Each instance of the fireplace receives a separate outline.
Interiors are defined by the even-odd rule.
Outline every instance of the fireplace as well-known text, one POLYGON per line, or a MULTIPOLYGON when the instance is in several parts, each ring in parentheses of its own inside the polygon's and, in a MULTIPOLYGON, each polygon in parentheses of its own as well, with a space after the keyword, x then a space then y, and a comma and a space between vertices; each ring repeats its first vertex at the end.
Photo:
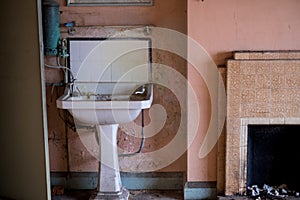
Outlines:
POLYGON ((300 125, 248 125, 247 165, 246 184, 247 188, 257 185, 262 188, 264 184, 272 186, 279 186, 283 184, 287 185, 289 189, 300 191, 300 163, 299 149, 300 133, 300 125))
MULTIPOLYGON (((237 179, 238 187, 235 193, 245 194, 247 190, 247 186, 257 185, 261 186, 265 184, 276 186, 283 184, 288 184, 292 187, 296 187, 300 189, 298 181, 300 177, 299 167, 297 163, 300 159, 297 155, 299 151, 298 144, 300 137, 300 118, 242 118, 241 122, 239 146, 239 162, 237 166, 238 174, 237 179), (285 179, 288 173, 291 173, 289 179, 285 179), (279 162, 287 162, 287 166, 283 165, 279 162)), ((232 166, 230 164, 226 167, 232 166)))
MULTIPOLYGON (((265 130, 269 127, 276 129, 279 127, 299 127, 300 123, 300 58, 299 60, 300 52, 294 52, 295 55, 288 52, 244 52, 238 52, 234 54, 234 59, 228 60, 227 65, 227 108, 225 154, 225 195, 245 194, 247 185, 256 184, 263 184, 263 182, 269 182, 269 184, 288 184, 282 182, 290 181, 295 187, 299 187, 298 183, 294 183, 290 180, 285 180, 278 175, 278 180, 267 179, 257 180, 254 174, 266 172, 249 171, 256 170, 257 166, 253 163, 260 162, 255 160, 251 160, 253 157, 248 158, 248 147, 251 152, 251 147, 256 138, 252 138, 252 128, 257 126, 265 130)), ((297 156, 291 153, 296 149, 292 149, 285 153, 295 158, 295 163, 287 171, 295 176, 299 177, 298 166, 296 167, 297 156)), ((288 142, 292 143, 300 141, 298 134, 293 134, 293 140, 288 142)), ((276 167, 272 164, 271 169, 259 169, 264 171, 276 171, 276 167)), ((280 157, 275 159, 280 160, 285 158, 280 157)), ((275 176, 271 172, 269 176, 275 176)), ((268 133, 262 136, 267 137, 268 133)), ((257 148, 253 153, 257 153, 257 148)), ((257 158, 262 160, 265 158, 257 158)), ((267 138, 271 141, 273 139, 267 138)), ((286 140, 280 138, 279 140, 286 140)), ((275 141, 269 143, 275 143, 275 141)))

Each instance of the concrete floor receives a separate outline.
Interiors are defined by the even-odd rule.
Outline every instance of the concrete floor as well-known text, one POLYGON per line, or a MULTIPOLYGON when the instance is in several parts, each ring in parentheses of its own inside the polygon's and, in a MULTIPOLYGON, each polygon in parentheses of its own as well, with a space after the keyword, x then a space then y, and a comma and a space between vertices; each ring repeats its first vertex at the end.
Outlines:
MULTIPOLYGON (((139 191, 130 191, 130 195, 129 200, 159 200, 183 200, 183 191, 179 191, 175 190, 167 191, 161 190, 163 191, 155 190, 141 190, 139 191)), ((91 190, 74 190, 72 191, 65 191, 63 195, 54 195, 52 196, 52 200, 88 200, 92 192, 91 190)))

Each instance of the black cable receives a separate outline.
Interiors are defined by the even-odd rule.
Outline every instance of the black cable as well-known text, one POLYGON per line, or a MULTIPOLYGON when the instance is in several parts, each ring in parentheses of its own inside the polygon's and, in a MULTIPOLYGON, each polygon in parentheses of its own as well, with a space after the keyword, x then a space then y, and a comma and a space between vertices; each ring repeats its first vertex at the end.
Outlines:
POLYGON ((142 129, 141 133, 142 137, 140 146, 138 151, 132 153, 128 153, 120 154, 117 156, 122 157, 126 157, 133 156, 137 154, 141 153, 144 147, 145 141, 144 125, 144 111, 143 108, 141 112, 142 120, 142 129))
MULTIPOLYGON (((68 128, 69 128, 66 122, 65 125, 65 134, 66 134, 65 138, 66 146, 65 145, 66 149, 66 153, 67 167, 67 174, 66 179, 68 180, 70 177, 70 160, 69 151, 69 147, 68 140, 69 142, 68 132, 68 128)), ((66 111, 65 110, 64 114, 67 119, 68 112, 66 111)))
POLYGON ((135 153, 141 153, 143 148, 144 148, 145 139, 144 130, 144 111, 143 108, 141 112, 142 117, 141 115, 142 119, 142 132, 141 133, 142 137, 140 147, 138 151, 135 153))

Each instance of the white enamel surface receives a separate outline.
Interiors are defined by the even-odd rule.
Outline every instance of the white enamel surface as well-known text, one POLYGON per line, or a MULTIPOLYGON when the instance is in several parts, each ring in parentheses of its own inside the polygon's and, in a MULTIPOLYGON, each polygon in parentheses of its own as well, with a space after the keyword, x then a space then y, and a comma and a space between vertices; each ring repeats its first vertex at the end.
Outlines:
POLYGON ((96 126, 97 130, 98 136, 100 139, 100 152, 101 152, 100 156, 101 164, 99 188, 99 192, 120 192, 122 187, 120 175, 119 170, 118 156, 117 143, 117 135, 118 125, 114 124, 116 125, 108 125, 96 126))
POLYGON ((111 39, 107 40, 70 40, 70 67, 77 81, 90 81, 94 82, 105 81, 109 82, 126 81, 133 82, 142 81, 146 82, 150 80, 149 71, 150 56, 149 53, 149 40, 131 39, 111 39))
POLYGON ((89 110, 110 109, 125 109, 129 110, 134 109, 143 109, 150 108, 152 102, 152 98, 148 100, 138 101, 119 100, 113 101, 99 101, 89 100, 91 99, 85 100, 88 98, 86 97, 75 97, 63 96, 58 99, 57 100, 57 107, 63 109, 85 109, 89 110))
POLYGON ((84 124, 97 125, 95 124, 101 125, 127 123, 132 121, 136 119, 139 114, 140 114, 141 110, 137 109, 133 110, 120 109, 116 110, 107 109, 107 110, 102 109, 100 110, 95 110, 71 109, 69 110, 74 118, 80 122, 84 124))
POLYGON ((142 109, 150 108, 153 98, 153 89, 152 84, 147 84, 147 87, 143 84, 151 82, 151 78, 149 44, 149 40, 126 40, 84 41, 76 40, 70 42, 70 60, 71 70, 77 81, 67 86, 70 87, 66 94, 56 100, 57 106, 59 108, 68 110, 74 118, 75 122, 91 125, 97 125, 97 132, 100 139, 100 145, 99 145, 101 165, 99 173, 98 184, 96 199, 105 199, 100 196, 108 197, 112 193, 111 199, 115 199, 116 194, 122 193, 122 187, 119 169, 117 146, 117 134, 118 124, 131 122, 137 118, 142 109), (107 97, 110 100, 103 100, 107 97))
POLYGON ((149 99, 140 101, 130 101, 130 95, 143 83, 147 83, 151 81, 150 48, 150 41, 146 39, 130 38, 114 39, 93 39, 89 40, 81 39, 69 39, 70 55, 70 68, 76 80, 74 84, 75 91, 79 94, 78 97, 71 97, 67 94, 60 97, 57 101, 57 107, 63 109, 68 109, 75 119, 83 123, 94 124, 111 124, 126 123, 132 121, 138 116, 142 109, 150 108, 152 101, 152 91, 149 99), (97 100, 96 95, 107 94, 112 95, 111 101, 97 100))
POLYGON ((80 96, 87 96, 90 94, 112 94, 115 98, 123 96, 128 96, 133 93, 136 89, 142 85, 146 84, 145 83, 137 82, 126 82, 128 83, 120 82, 104 82, 99 83, 95 82, 77 82, 77 80, 74 84, 74 90, 83 94, 80 96))
MULTIPOLYGON (((130 100, 130 95, 124 94, 120 91, 118 91, 122 94, 114 94, 110 97, 113 99, 108 101, 102 100, 97 100, 97 96, 80 96, 72 97, 67 94, 62 96, 56 100, 57 107, 63 109, 67 109, 77 121, 85 124, 96 125, 112 124, 127 123, 135 120, 140 113, 142 109, 150 108, 153 100, 153 90, 152 85, 149 91, 150 95, 148 99, 142 100, 130 100)), ((123 85, 128 85, 127 83, 123 85)))

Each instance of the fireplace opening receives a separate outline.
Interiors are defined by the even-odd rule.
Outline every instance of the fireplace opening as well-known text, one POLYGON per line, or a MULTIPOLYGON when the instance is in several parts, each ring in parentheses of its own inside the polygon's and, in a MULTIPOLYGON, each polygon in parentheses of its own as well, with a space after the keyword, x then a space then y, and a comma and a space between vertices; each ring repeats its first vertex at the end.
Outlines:
POLYGON ((300 125, 248 125, 247 154, 247 178, 246 182, 247 188, 257 184, 260 188, 265 184, 273 186, 278 186, 284 184, 290 189, 300 191, 300 125))

